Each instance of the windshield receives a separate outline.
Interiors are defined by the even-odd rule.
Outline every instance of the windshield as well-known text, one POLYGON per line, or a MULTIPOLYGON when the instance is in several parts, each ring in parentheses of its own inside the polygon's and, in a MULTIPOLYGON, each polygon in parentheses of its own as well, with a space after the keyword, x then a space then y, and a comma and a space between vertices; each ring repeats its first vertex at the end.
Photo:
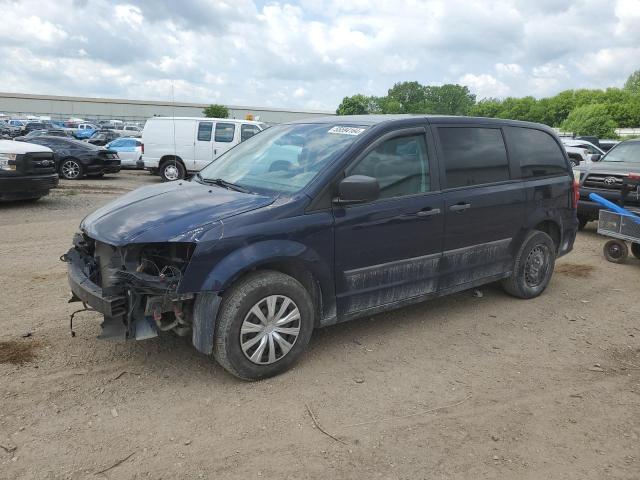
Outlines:
POLYGON ((366 128, 361 126, 337 126, 329 124, 295 124, 276 126, 255 135, 215 160, 199 173, 203 181, 220 179, 250 190, 265 190, 280 193, 292 193, 300 190, 307 186, 315 176, 341 153, 347 149, 366 128))
POLYGON ((640 163, 640 142, 625 142, 618 145, 608 152, 608 154, 603 157, 602 162, 623 162, 640 163))

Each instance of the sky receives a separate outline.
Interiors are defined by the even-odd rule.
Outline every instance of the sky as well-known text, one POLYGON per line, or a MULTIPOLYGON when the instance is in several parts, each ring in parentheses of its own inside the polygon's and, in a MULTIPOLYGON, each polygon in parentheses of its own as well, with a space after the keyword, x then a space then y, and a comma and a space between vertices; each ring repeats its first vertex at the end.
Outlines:
POLYGON ((481 0, 376 1, 350 0, 301 0, 297 3, 243 0, 45 0, 0 0, 3 23, 0 33, 0 91, 41 94, 161 100, 180 101, 334 111, 343 97, 355 94, 382 95, 396 82, 411 81, 434 85, 457 83, 467 85, 479 98, 532 95, 541 98, 569 88, 603 88, 622 85, 630 73, 640 68, 640 0, 481 0))

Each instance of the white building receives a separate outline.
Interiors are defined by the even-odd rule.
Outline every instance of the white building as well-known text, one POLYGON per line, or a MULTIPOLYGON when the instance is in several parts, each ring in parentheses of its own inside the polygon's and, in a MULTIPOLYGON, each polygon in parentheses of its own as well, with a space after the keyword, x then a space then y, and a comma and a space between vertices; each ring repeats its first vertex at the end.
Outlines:
MULTIPOLYGON (((118 119, 127 122, 140 122, 154 116, 174 116, 197 117, 203 116, 203 110, 208 104, 161 101, 154 101, 41 95, 0 92, 0 111, 9 116, 26 118, 31 115, 40 117, 45 116, 55 120, 65 120, 71 117, 77 117, 89 120, 118 119)), ((278 123, 312 117, 334 115, 334 112, 311 111, 300 109, 286 109, 227 105, 231 118, 240 119, 246 119, 248 115, 252 115, 255 120, 272 123, 278 123)))

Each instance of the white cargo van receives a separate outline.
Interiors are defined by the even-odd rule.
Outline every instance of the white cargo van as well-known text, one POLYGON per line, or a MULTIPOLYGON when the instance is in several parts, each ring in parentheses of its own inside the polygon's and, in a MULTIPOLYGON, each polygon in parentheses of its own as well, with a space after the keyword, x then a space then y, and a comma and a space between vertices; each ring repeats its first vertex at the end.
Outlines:
POLYGON ((169 181, 181 179, 191 172, 197 172, 219 156, 234 146, 266 128, 264 124, 252 121, 225 119, 185 117, 154 117, 147 120, 142 133, 142 141, 144 148, 143 160, 145 168, 153 173, 159 174, 164 181, 169 181))

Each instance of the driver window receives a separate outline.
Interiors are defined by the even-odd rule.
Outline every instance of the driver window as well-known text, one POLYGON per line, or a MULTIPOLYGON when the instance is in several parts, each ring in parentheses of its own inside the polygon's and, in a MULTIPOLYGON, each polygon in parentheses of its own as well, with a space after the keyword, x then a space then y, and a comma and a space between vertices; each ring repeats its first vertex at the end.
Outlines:
POLYGON ((357 163, 354 167, 349 170, 348 175, 366 175, 377 179, 380 187, 380 198, 390 198, 423 193, 430 191, 430 179, 426 145, 424 135, 418 134, 393 138, 380 144, 357 163))

